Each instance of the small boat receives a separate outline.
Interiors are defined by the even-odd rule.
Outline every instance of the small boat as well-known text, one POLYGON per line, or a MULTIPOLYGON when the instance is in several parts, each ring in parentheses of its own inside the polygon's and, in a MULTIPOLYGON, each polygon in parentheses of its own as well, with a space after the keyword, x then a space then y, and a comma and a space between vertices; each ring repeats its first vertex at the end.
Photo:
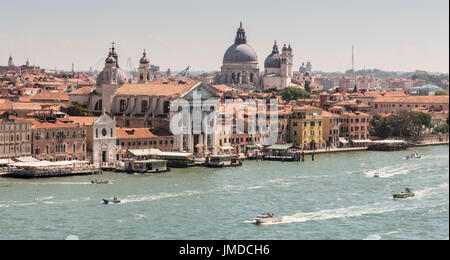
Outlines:
POLYGON ((282 219, 284 218, 275 216, 273 214, 267 213, 266 214, 258 215, 255 219, 256 224, 260 224, 277 223, 282 222, 282 219))
POLYGON ((405 158, 409 160, 410 159, 419 159, 422 157, 417 153, 409 155, 405 158))
POLYGON ((93 184, 109 184, 114 182, 114 180, 108 180, 102 181, 94 180, 90 182, 93 184))
POLYGON ((375 178, 379 178, 380 177, 380 173, 374 173, 373 177, 375 178))
POLYGON ((121 200, 120 200, 115 197, 116 198, 110 199, 103 199, 103 203, 106 204, 112 203, 116 204, 121 202, 121 200))
POLYGON ((403 192, 399 193, 393 194, 393 198, 396 199, 401 199, 406 198, 413 197, 416 195, 412 192, 412 188, 408 188, 410 187, 406 188, 405 189, 403 192))

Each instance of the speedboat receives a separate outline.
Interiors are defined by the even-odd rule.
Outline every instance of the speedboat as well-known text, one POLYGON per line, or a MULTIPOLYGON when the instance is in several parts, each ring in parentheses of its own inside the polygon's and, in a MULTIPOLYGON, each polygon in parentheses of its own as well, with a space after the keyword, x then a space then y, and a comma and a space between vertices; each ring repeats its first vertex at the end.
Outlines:
POLYGON ((422 157, 417 153, 409 155, 405 158, 410 159, 419 159, 422 157))
POLYGON ((408 188, 410 187, 406 188, 405 189, 403 192, 399 193, 393 194, 393 198, 396 199, 401 199, 406 198, 413 197, 416 195, 412 192, 412 188, 408 188))
POLYGON ((121 202, 122 201, 116 198, 112 198, 114 199, 103 199, 103 203, 106 204, 112 203, 116 204, 121 202))
POLYGON ((96 181, 91 181, 92 184, 109 184, 115 182, 112 180, 99 181, 95 180, 96 181))
POLYGON ((267 213, 265 214, 259 215, 255 218, 256 224, 260 224, 277 223, 282 222, 282 219, 284 218, 275 216, 272 214, 267 213))

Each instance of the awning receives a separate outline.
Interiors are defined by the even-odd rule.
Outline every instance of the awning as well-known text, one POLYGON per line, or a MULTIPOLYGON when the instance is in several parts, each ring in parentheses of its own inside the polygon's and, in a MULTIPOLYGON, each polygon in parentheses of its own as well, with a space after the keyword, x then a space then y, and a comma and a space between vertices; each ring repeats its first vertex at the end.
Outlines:
POLYGON ((15 160, 17 160, 19 162, 38 162, 40 161, 32 157, 16 157, 15 160))
POLYGON ((276 144, 271 146, 266 148, 266 149, 271 150, 286 150, 292 147, 292 144, 276 144))
POLYGON ((157 155, 161 153, 162 152, 158 149, 134 149, 132 150, 128 150, 128 152, 135 156, 146 156, 157 155))
POLYGON ((360 140, 353 140, 354 143, 368 143, 373 142, 371 140, 367 139, 362 139, 360 140))
POLYGON ((219 148, 222 150, 234 150, 234 148, 230 146, 223 146, 219 148))
POLYGON ((339 142, 341 142, 343 144, 348 144, 348 141, 342 138, 339 138, 339 142))
POLYGON ((13 163, 15 162, 10 159, 0 159, 0 165, 11 164, 9 163, 13 163))
POLYGON ((260 148, 256 145, 247 145, 246 148, 249 149, 257 149, 260 148))

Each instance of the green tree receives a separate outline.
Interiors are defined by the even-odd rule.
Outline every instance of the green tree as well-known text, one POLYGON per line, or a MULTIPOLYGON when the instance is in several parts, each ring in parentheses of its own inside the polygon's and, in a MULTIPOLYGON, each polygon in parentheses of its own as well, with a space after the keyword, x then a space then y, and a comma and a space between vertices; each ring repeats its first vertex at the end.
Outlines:
POLYGON ((306 92, 310 93, 311 92, 310 83, 311 82, 307 81, 306 80, 304 88, 306 92))
POLYGON ((414 111, 408 112, 404 111, 394 115, 388 117, 384 117, 376 115, 370 120, 370 124, 369 129, 371 135, 380 137, 384 138, 396 136, 396 137, 411 136, 416 136, 421 134, 424 127, 428 128, 432 128, 431 119, 431 115, 422 112, 414 111))
POLYGON ((433 133, 440 133, 445 134, 449 133, 449 125, 447 124, 441 124, 437 126, 433 129, 433 133))
POLYGON ((435 96, 447 96, 449 95, 448 91, 442 90, 438 90, 435 92, 435 96))
POLYGON ((272 93, 273 92, 277 93, 280 91, 276 88, 271 88, 263 90, 263 93, 272 93))
POLYGON ((88 105, 88 103, 84 102, 85 103, 73 102, 67 109, 67 114, 69 114, 71 116, 93 116, 93 113, 89 110, 88 105))
POLYGON ((290 101, 300 99, 310 99, 311 97, 311 95, 303 89, 291 87, 286 87, 288 88, 284 88, 280 93, 282 97, 282 99, 289 102, 290 101))

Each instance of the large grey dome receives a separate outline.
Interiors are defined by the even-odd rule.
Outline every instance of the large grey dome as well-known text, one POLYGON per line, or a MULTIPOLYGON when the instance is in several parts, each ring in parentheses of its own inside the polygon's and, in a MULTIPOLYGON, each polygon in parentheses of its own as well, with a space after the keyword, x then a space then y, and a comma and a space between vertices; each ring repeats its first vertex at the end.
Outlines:
POLYGON ((247 44, 236 44, 236 43, 231 46, 226 51, 223 59, 223 63, 257 63, 257 55, 253 48, 249 45, 247 44))
POLYGON ((247 40, 245 32, 241 21, 240 27, 238 28, 234 44, 227 49, 224 56, 223 63, 253 63, 257 64, 257 56, 255 50, 251 46, 247 44, 247 40))
POLYGON ((274 44, 272 53, 266 58, 264 65, 265 68, 281 68, 281 57, 279 53, 277 43, 276 45, 276 41, 274 44))

